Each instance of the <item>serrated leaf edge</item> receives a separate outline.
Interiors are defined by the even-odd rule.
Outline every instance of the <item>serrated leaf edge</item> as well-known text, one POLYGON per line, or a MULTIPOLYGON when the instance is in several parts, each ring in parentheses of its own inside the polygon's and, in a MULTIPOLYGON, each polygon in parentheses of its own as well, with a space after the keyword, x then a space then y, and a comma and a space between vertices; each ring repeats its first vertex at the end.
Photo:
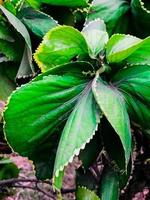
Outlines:
MULTIPOLYGON (((108 57, 107 54, 107 46, 110 40, 111 39, 115 37, 116 36, 122 35, 123 36, 130 36, 130 37, 139 39, 139 42, 135 43, 134 45, 129 48, 126 48, 129 49, 143 42, 144 42, 145 39, 141 39, 135 36, 128 34, 121 34, 117 33, 117 34, 112 35, 108 41, 106 45, 106 57, 108 61, 110 56, 110 54, 108 57)), ((125 52, 127 50, 125 49, 126 50, 122 50, 111 54, 111 56, 115 56, 113 55, 117 54, 121 52, 125 52)), ((136 48, 134 52, 131 52, 133 53, 137 50, 136 48)), ((131 53, 128 57, 131 55, 132 55, 131 53)), ((111 63, 111 61, 108 62, 111 63)))
MULTIPOLYGON (((97 97, 96 84, 97 80, 99 77, 98 73, 93 81, 92 86, 92 91, 95 91, 93 93, 95 97, 96 97, 97 97)), ((127 172, 127 168, 130 157, 128 159, 126 156, 126 148, 125 150, 124 145, 122 145, 125 155, 125 162, 126 170, 127 172)), ((95 98, 95 99, 96 99, 97 98, 95 98)), ((100 104, 99 103, 99 105, 100 105, 100 104)), ((104 114, 104 113, 103 112, 103 114, 104 114)), ((115 129, 114 128, 114 130, 115 130, 115 129)), ((117 133, 117 135, 118 135, 118 134, 117 133)), ((120 139, 120 138, 119 137, 119 139, 120 139)), ((121 142, 122 144, 122 141, 121 142)))
POLYGON ((47 36, 51 37, 50 36, 51 34, 56 31, 62 28, 69 27, 71 29, 76 31, 82 35, 84 39, 87 46, 87 51, 88 49, 88 45, 85 38, 81 32, 74 28, 70 26, 64 25, 58 25, 58 26, 51 29, 46 33, 42 40, 40 44, 33 55, 34 60, 38 66, 40 68, 41 72, 45 72, 44 67, 44 66, 40 60, 38 59, 38 55, 42 50, 43 43, 46 38, 47 40, 47 36))
MULTIPOLYGON (((96 132, 98 129, 98 124, 99 124, 101 119, 103 115, 100 113, 100 116, 97 117, 97 124, 95 128, 95 129, 91 135, 87 140, 86 142, 82 144, 80 148, 75 149, 73 154, 68 161, 69 162, 66 162, 63 166, 59 166, 61 167, 54 172, 54 177, 58 177, 61 170, 62 172, 66 166, 73 161, 74 156, 78 156, 81 150, 85 149, 86 144, 88 144, 93 138, 96 133, 96 132)), ((54 182, 54 179, 53 180, 54 182)))
POLYGON ((95 196, 96 198, 97 196, 97 200, 99 199, 100 200, 100 199, 94 191, 90 190, 87 188, 83 186, 78 186, 79 189, 83 189, 89 192, 95 196))
POLYGON ((150 14, 150 10, 148 10, 147 7, 146 9, 144 5, 145 5, 143 1, 141 0, 139 0, 139 2, 141 6, 142 10, 143 10, 148 14, 150 14))

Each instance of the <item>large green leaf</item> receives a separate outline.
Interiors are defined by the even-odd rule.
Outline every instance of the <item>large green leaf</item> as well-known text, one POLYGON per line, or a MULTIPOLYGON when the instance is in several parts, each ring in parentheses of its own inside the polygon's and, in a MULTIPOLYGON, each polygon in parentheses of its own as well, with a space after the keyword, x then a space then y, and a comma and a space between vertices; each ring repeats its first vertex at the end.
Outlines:
MULTIPOLYGON (((56 156, 55 164, 54 169, 54 176, 58 177, 60 173, 69 162, 72 162, 74 156, 79 154, 80 150, 85 148, 86 143, 89 143, 90 141, 93 137, 98 126, 98 124, 100 120, 100 112, 97 106, 92 92, 91 85, 91 81, 83 91, 79 98, 77 103, 67 121, 61 136, 56 156)), ((56 188, 60 189, 56 183, 54 183, 56 188)))
POLYGON ((150 64, 150 56, 149 52, 150 46, 150 37, 146 38, 147 39, 142 40, 136 37, 130 35, 118 34, 114 34, 110 39, 107 44, 106 51, 106 55, 108 62, 113 63, 118 63, 122 61, 124 61, 130 64, 150 64))
POLYGON ((86 86, 89 79, 85 77, 83 80, 82 70, 83 66, 88 68, 88 64, 84 63, 73 63, 60 67, 59 65, 58 69, 51 70, 41 75, 36 79, 32 82, 23 86, 15 91, 11 96, 9 100, 8 105, 4 114, 5 124, 5 131, 6 137, 9 143, 14 150, 24 156, 26 156, 33 160, 36 164, 38 169, 38 177, 47 178, 51 176, 50 170, 52 171, 55 154, 59 137, 58 133, 61 133, 58 130, 60 125, 64 123, 77 102, 80 96, 80 94, 86 86), (74 74, 75 70, 77 72, 74 74), (48 165, 50 169, 48 170, 48 165), (66 73, 69 71, 69 74, 66 73))
POLYGON ((94 191, 90 191, 90 190, 84 187, 78 187, 76 193, 76 199, 79 200, 100 200, 98 196, 96 195, 94 191))
POLYGON ((145 128, 150 128, 149 122, 150 118, 150 89, 149 91, 150 83, 150 66, 146 65, 137 65, 121 70, 114 76, 113 80, 117 86, 122 92, 123 93, 126 100, 128 111, 131 116, 132 120, 136 122, 145 128))
POLYGON ((101 200, 119 200, 119 175, 112 167, 108 167, 104 169, 101 180, 100 190, 100 194, 101 200))
POLYGON ((87 54, 88 52, 88 48, 85 40, 82 34, 77 30, 71 27, 67 26, 60 26, 55 28, 54 28, 47 33, 44 38, 43 41, 38 48, 34 56, 35 60, 40 68, 41 68, 42 72, 44 72, 51 68, 57 66, 55 65, 63 64, 68 62, 75 57, 81 54, 87 54))
POLYGON ((92 21, 85 25, 85 26, 82 31, 86 39, 87 43, 89 47, 90 55, 93 58, 95 58, 99 52, 103 50, 108 40, 108 35, 106 31, 106 27, 104 23, 105 22, 99 19, 96 20, 92 21))
POLYGON ((88 1, 90 0, 74 0, 76 1, 68 0, 56 0, 58 1, 54 0, 40 0, 40 2, 45 3, 52 5, 60 6, 75 7, 85 7, 88 5, 88 1))
POLYGON ((89 11, 88 18, 89 21, 93 20, 98 18, 103 19, 106 24, 108 31, 110 34, 110 36, 115 28, 115 27, 122 16, 129 10, 129 6, 127 2, 128 1, 122 0, 93 0, 89 11))
POLYGON ((30 7, 26 7, 22 9, 21 10, 18 15, 18 16, 21 20, 27 27, 30 30, 36 35, 40 37, 43 37, 48 31, 56 26, 57 26, 57 22, 52 18, 48 15, 39 11, 35 10, 30 7))
POLYGON ((133 24, 136 31, 136 35, 143 36, 141 37, 146 37, 150 35, 150 2, 147 0, 131 0, 131 10, 133 18, 133 24))
POLYGON ((126 109, 125 102, 123 96, 116 88, 109 85, 105 82, 104 82, 99 78, 96 77, 94 82, 93 83, 93 92, 96 100, 100 108, 118 135, 122 143, 122 145, 124 149, 126 162, 126 167, 128 163, 128 162, 130 158, 131 148, 131 137, 130 124, 128 114, 126 109))

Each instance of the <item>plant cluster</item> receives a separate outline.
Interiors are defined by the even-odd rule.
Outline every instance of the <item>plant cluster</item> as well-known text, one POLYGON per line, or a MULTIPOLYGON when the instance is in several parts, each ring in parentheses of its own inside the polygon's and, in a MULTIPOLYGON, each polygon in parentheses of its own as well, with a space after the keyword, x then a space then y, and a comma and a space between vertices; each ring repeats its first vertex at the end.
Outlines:
POLYGON ((54 188, 60 195, 65 168, 77 155, 82 162, 82 167, 77 170, 76 195, 77 200, 83 200, 87 198, 94 200, 118 200, 121 189, 126 186, 132 170, 132 155, 135 145, 133 130, 137 126, 149 139, 150 127, 150 37, 150 2, 143 0, 95 0, 91 1, 85 0, 78 0, 74 1, 64 0, 6 0, 0 2, 0 112, 3 113, 4 135, 12 150, 33 161, 38 179, 52 179, 54 188), (102 174, 98 179, 93 176, 90 169, 94 163, 98 164, 100 160, 104 166, 102 174))

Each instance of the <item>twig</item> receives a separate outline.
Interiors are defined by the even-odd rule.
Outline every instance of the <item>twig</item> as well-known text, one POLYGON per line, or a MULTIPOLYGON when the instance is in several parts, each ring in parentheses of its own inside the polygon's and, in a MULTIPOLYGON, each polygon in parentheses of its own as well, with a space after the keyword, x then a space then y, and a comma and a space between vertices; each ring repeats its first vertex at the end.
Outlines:
POLYGON ((53 196, 49 193, 44 190, 40 189, 42 188, 29 186, 19 185, 12 185, 12 187, 16 188, 29 189, 36 191, 34 190, 36 190, 41 193, 44 194, 44 195, 49 197, 53 200, 54 198, 53 197, 55 196, 53 196))
POLYGON ((51 183, 51 181, 43 181, 35 179, 22 179, 12 178, 14 179, 1 180, 0 182, 0 186, 5 185, 14 184, 19 182, 23 182, 36 183, 44 183, 50 185, 51 183))

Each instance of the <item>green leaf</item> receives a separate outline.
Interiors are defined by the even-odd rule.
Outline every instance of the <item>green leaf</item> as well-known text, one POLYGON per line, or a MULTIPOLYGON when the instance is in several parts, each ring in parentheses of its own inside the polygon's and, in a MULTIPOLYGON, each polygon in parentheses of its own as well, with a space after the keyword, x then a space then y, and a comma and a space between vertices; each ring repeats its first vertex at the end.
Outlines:
POLYGON ((115 77, 111 80, 114 81, 117 86, 122 93, 124 94, 124 98, 126 99, 126 104, 130 115, 132 120, 139 124, 143 127, 145 128, 149 128, 150 127, 149 123, 150 117, 150 111, 149 113, 150 107, 150 89, 149 91, 150 83, 150 66, 146 65, 136 65, 122 70, 121 70, 114 76, 115 77))
POLYGON ((96 77, 92 87, 95 98, 100 108, 118 135, 120 139, 124 150, 126 162, 126 167, 130 158, 131 148, 131 137, 130 124, 128 114, 126 108, 125 102, 123 96, 116 88, 112 86, 107 84, 107 83, 102 81, 101 79, 96 77))
MULTIPOLYGON (((58 69, 51 70, 41 75, 36 79, 30 83, 25 85, 13 92, 10 98, 6 109, 4 114, 5 126, 5 131, 6 137, 8 142, 14 150, 24 156, 28 157, 36 163, 38 169, 38 177, 50 178, 53 168, 53 164, 60 133, 59 126, 64 124, 69 115, 77 102, 79 98, 81 93, 86 86, 89 80, 87 77, 83 78, 82 71, 83 66, 88 68, 88 64, 84 63, 74 63, 63 66, 59 66, 58 69), (76 72, 74 75, 74 70, 76 72), (77 71, 77 67, 78 69, 78 74, 77 71), (69 74, 66 73, 69 71, 69 74), (61 76, 58 74, 61 73, 61 76)), ((62 126, 60 129, 61 131, 63 127, 62 126)))
POLYGON ((107 154, 107 158, 108 158, 110 162, 115 163, 115 164, 118 168, 121 171, 126 173, 126 165, 125 160, 124 151, 121 144, 120 139, 113 128, 112 127, 110 123, 105 119, 107 118, 103 118, 102 120, 100 129, 101 135, 103 142, 104 150, 105 150, 107 154), (119 152, 118 154, 118 150, 119 148, 119 152))
POLYGON ((109 40, 106 47, 106 56, 109 63, 118 63, 122 61, 128 57, 137 49, 138 49, 141 44, 142 40, 136 37, 130 35, 118 34, 114 34, 109 40))
POLYGON ((90 170, 89 169, 85 170, 82 168, 82 165, 80 168, 76 170, 76 186, 83 186, 87 188, 88 189, 92 190, 96 190, 97 188, 97 181, 90 170))
POLYGON ((146 37, 150 35, 150 2, 145 0, 132 0, 131 3, 131 10, 133 18, 133 25, 137 35, 141 37, 146 37))
POLYGON ((88 5, 88 1, 90 0, 77 0, 73 1, 69 0, 56 0, 58 1, 54 0, 40 0, 40 2, 45 3, 52 5, 60 6, 75 7, 85 7, 88 5))
POLYGON ((124 0, 93 0, 90 8, 89 13, 87 18, 89 21, 94 20, 98 18, 103 19, 106 24, 107 28, 108 31, 110 35, 114 32, 113 31, 119 20, 129 9, 129 4, 124 0))
POLYGON ((89 48, 90 54, 91 57, 94 58, 98 55, 99 52, 103 50, 108 40, 108 35, 106 31, 106 27, 103 21, 99 19, 92 21, 85 25, 85 26, 82 31, 85 37, 89 48))
POLYGON ((0 39, 5 40, 9 42, 14 42, 14 38, 12 37, 12 33, 11 32, 7 26, 7 25, 1 22, 0 23, 0 39))
POLYGON ((16 70, 15 66, 14 66, 10 63, 6 64, 0 64, 0 100, 6 101, 8 97, 15 88, 15 84, 13 79, 14 79, 16 74, 16 70))
POLYGON ((40 68, 41 68, 42 72, 44 72, 51 68, 56 66, 57 65, 64 64, 68 62, 75 57, 81 54, 87 54, 88 50, 86 42, 82 34, 77 30, 71 27, 67 26, 60 26, 55 28, 54 28, 47 33, 44 38, 43 41, 38 48, 35 54, 34 55, 35 60, 40 68))
POLYGON ((142 40, 136 37, 130 35, 116 34, 112 36, 108 42, 106 48, 106 55, 108 62, 113 63, 118 63, 124 61, 130 64, 150 64, 150 56, 149 52, 150 44, 150 37, 146 38, 147 39, 142 40))
POLYGON ((79 158, 82 162, 82 167, 83 165, 84 169, 87 169, 95 162, 103 147, 101 143, 101 136, 98 131, 94 136, 92 140, 91 139, 90 143, 86 144, 85 149, 81 150, 79 156, 79 158))
POLYGON ((101 200, 119 200, 119 179, 118 172, 116 172, 112 167, 108 167, 104 169, 101 180, 100 190, 100 194, 101 200))
POLYGON ((8 158, 2 158, 1 156, 0 161, 0 180, 10 179, 13 178, 17 178, 19 174, 19 170, 15 164, 8 158))
MULTIPOLYGON (((26 43, 23 57, 23 59, 20 66, 21 71, 24 68, 28 68, 28 70, 25 70, 29 72, 28 74, 23 74, 26 75, 31 75, 34 71, 32 64, 32 50, 30 37, 28 32, 26 28, 22 22, 16 17, 6 9, 2 6, 0 4, 0 8, 1 10, 7 18, 10 23, 21 35, 24 39, 26 43), (24 58, 25 56, 26 58, 25 60, 24 58), (27 62, 24 61, 26 60, 27 62)), ((18 74, 18 77, 20 77, 20 74, 18 74)), ((22 74, 21 75, 22 77, 22 74)))
POLYGON ((94 191, 91 191, 84 187, 78 187, 77 190, 76 195, 76 199, 79 200, 100 200, 98 196, 96 195, 94 191))
MULTIPOLYGON (((54 169, 54 176, 58 177, 60 173, 69 162, 72 162, 73 158, 75 155, 79 155, 80 150, 85 148, 86 143, 89 143, 90 141, 93 137, 98 126, 98 124, 100 120, 100 113, 99 109, 98 109, 92 93, 91 87, 91 83, 89 83, 85 88, 81 94, 76 105, 73 110, 68 119, 62 133, 59 144, 56 156, 55 164, 54 169), (72 141, 71 143, 69 142, 72 141)), ((54 182, 55 188, 60 189, 56 183, 54 182)))
POLYGON ((22 9, 21 10, 18 15, 18 16, 21 20, 27 27, 30 30, 36 35, 40 37, 42 37, 51 29, 57 26, 57 23, 53 18, 46 14, 39 11, 35 10, 30 7, 26 7, 22 9))

